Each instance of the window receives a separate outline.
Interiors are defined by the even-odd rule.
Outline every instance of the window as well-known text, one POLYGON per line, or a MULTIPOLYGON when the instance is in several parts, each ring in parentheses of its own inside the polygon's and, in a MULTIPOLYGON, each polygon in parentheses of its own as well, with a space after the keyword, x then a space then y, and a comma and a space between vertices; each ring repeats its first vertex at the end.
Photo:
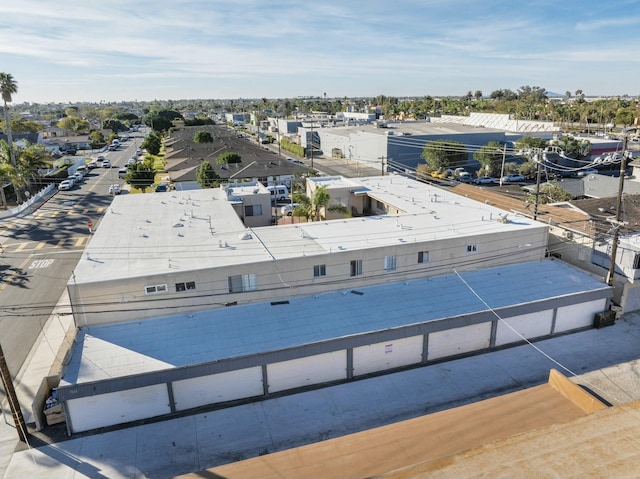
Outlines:
POLYGON ((161 285, 156 285, 146 286, 145 289, 145 294, 153 294, 164 293, 168 292, 166 283, 161 285))
POLYGON ((477 246, 476 244, 471 244, 473 245, 467 245, 467 252, 470 253, 477 252, 478 247, 477 246))
POLYGON ((245 213, 245 217, 254 216, 262 216, 262 205, 245 205, 244 209, 245 213))
POLYGON ((314 277, 317 277, 326 276, 326 265, 322 264, 320 265, 314 265, 314 277))
POLYGON ((640 254, 635 254, 634 259, 633 265, 633 269, 640 269, 640 254))
POLYGON ((352 260, 350 263, 350 276, 355 276, 362 275, 362 260, 352 260))
POLYGON ((184 282, 182 283, 176 283, 175 286, 176 292, 184 291, 189 290, 195 290, 196 288, 195 282, 184 282))
POLYGON ((419 264, 424 263, 428 263, 429 261, 429 252, 427 251, 421 251, 419 252, 418 253, 418 262, 419 264))
POLYGON ((384 267, 385 271, 392 271, 396 270, 396 256, 385 256, 384 265, 384 267))
POLYGON ((232 293, 244 292, 253 291, 257 290, 257 280, 255 274, 245 274, 247 275, 228 276, 229 292, 232 293))

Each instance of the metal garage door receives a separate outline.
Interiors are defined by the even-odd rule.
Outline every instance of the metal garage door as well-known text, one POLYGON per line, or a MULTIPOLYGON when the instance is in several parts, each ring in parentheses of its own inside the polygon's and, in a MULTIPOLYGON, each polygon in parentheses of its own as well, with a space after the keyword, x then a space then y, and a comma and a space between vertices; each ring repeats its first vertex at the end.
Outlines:
POLYGON ((500 346, 520 341, 524 338, 529 339, 549 335, 552 333, 553 310, 548 310, 519 316, 497 321, 496 338, 495 345, 500 346))
POLYGON ((298 359, 274 363, 267 365, 267 372, 268 388, 269 392, 275 392, 309 385, 320 384, 331 381, 346 379, 346 351, 343 350, 334 352, 316 355, 298 359))
POLYGON ((431 333, 429 334, 428 355, 429 360, 437 359, 480 350, 488 348, 490 344, 491 322, 487 322, 478 324, 431 333))
POLYGON ((600 299, 594 301, 576 304, 569 306, 558 308, 556 318, 556 323, 554 333, 572 330, 592 326, 594 323, 594 314, 605 310, 607 303, 607 299, 600 299))
POLYGON ((238 399, 263 395, 262 372, 261 367, 249 368, 202 377, 176 381, 172 383, 176 410, 184 410, 205 405, 238 399))
POLYGON ((423 342, 423 335, 406 338, 398 339, 355 348, 353 350, 353 375, 357 376, 370 373, 418 363, 422 362, 423 342))
POLYGON ((163 415, 171 412, 169 405, 169 400, 166 384, 157 385, 105 394, 66 401, 66 411, 70 420, 72 433, 85 431, 163 415))

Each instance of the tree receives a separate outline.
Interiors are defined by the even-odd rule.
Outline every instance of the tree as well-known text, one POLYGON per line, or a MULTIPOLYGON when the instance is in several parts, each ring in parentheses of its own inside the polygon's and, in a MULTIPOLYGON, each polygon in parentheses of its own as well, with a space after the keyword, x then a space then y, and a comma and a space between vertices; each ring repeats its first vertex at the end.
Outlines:
MULTIPOLYGON (((572 198, 571 194, 556 184, 554 183, 546 183, 540 186, 537 204, 545 204, 571 200, 572 198)), ((530 203, 535 203, 535 194, 527 195, 526 201, 530 203)))
POLYGON ((161 149, 161 137, 154 131, 147 136, 142 143, 142 148, 146 149, 148 153, 154 155, 158 155, 161 149))
POLYGON ((210 188, 219 186, 220 182, 220 176, 216 173, 211 164, 207 161, 202 161, 196 172, 196 178, 199 185, 203 188, 210 188))
POLYGON ((92 144, 97 145, 103 144, 105 143, 105 139, 104 135, 102 131, 94 130, 89 135, 90 139, 92 140, 92 144))
POLYGON ((572 158, 585 159, 589 157, 591 153, 591 142, 587 139, 580 139, 570 136, 564 136, 559 139, 552 141, 551 144, 560 148, 565 156, 572 158))
POLYGON ((336 212, 340 212, 344 214, 348 214, 348 209, 342 205, 336 205, 326 208, 330 201, 330 196, 326 185, 318 188, 315 191, 312 198, 310 198, 304 193, 295 193, 291 199, 299 205, 292 212, 297 216, 304 216, 307 220, 314 219, 314 221, 321 221, 321 210, 325 208, 329 211, 336 212))
MULTIPOLYGON (((23 121, 12 118, 10 127, 13 133, 36 133, 41 131, 45 129, 44 125, 40 123, 33 121, 23 121)), ((0 124, 0 126, 5 132, 7 128, 4 120, 0 124)))
POLYGON ((502 162, 504 157, 504 146, 498 142, 494 141, 490 141, 473 154, 474 159, 478 161, 481 165, 481 169, 485 175, 494 176, 500 174, 502 162))
POLYGON ((163 109, 162 110, 152 111, 143 117, 143 123, 152 128, 156 132, 168 131, 173 125, 173 120, 178 119, 183 120, 183 117, 178 111, 163 109))
MULTIPOLYGON (((3 102, 4 113, 7 137, 9 149, 9 153, 10 161, 14 168, 16 167, 16 162, 13 151, 13 143, 10 118, 9 119, 8 105, 12 100, 12 95, 17 93, 18 86, 12 75, 8 73, 0 72, 0 92, 2 96, 3 102)), ((18 202, 22 201, 18 190, 17 190, 18 202)))
POLYGON ((212 143, 213 141, 213 137, 211 133, 207 131, 197 131, 194 136, 194 141, 197 143, 212 143))
POLYGON ((75 117, 65 117, 58 122, 57 126, 62 129, 74 132, 76 135, 88 132, 90 128, 90 123, 86 120, 75 117))
POLYGON ((435 169, 445 169, 462 165, 466 163, 468 155, 466 150, 463 144, 459 142, 450 140, 438 140, 427 142, 424 147, 421 156, 429 166, 435 169))
POLYGON ((117 119, 108 119, 103 121, 102 124, 102 128, 105 129, 109 129, 115 134, 126 129, 127 128, 125 124, 121 121, 117 119))
POLYGON ((127 183, 133 187, 140 189, 144 193, 148 187, 154 184, 156 172, 153 167, 152 161, 143 161, 145 162, 132 164, 127 167, 128 171, 124 178, 127 183))
POLYGON ((222 165, 226 164, 237 163, 241 163, 241 157, 238 153, 234 152, 224 152, 219 155, 216 160, 216 164, 222 165))

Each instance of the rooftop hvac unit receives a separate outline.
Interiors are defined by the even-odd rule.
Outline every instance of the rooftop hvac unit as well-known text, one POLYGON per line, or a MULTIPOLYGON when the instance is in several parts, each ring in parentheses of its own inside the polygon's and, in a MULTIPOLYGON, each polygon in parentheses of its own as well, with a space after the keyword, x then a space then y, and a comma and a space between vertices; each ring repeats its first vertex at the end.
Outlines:
POLYGON ((607 310, 602 312, 596 313, 594 317, 594 325, 596 328, 600 328, 613 325, 615 321, 616 316, 616 312, 612 310, 607 310))

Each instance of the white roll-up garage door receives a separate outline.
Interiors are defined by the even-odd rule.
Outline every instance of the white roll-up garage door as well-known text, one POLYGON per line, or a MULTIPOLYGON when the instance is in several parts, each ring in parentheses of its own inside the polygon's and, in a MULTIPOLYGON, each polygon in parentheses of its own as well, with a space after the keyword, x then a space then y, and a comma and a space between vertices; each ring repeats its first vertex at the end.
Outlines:
POLYGON ((207 376, 177 381, 172 383, 176 410, 184 410, 210 404, 263 395, 262 372, 261 367, 254 367, 207 376))
POLYGON ((553 310, 548 310, 519 316, 497 321, 496 336, 495 346, 500 346, 520 341, 524 338, 529 339, 544 336, 551 334, 551 330, 553 318, 553 310))
POLYGON ((423 342, 423 335, 406 338, 393 340, 355 348, 353 350, 353 375, 357 376, 418 363, 422 362, 423 342))
POLYGON ((342 350, 329 353, 321 354, 298 359, 285 361, 269 364, 267 368, 268 388, 269 392, 275 392, 305 386, 324 383, 337 380, 346 379, 346 350, 342 350))
POLYGON ((490 346, 491 322, 483 323, 431 333, 429 334, 428 353, 428 359, 432 360, 485 349, 490 346))
POLYGON ((72 432, 75 433, 163 415, 171 413, 167 388, 165 384, 151 386, 81 398, 66 401, 66 411, 70 419, 72 432))
POLYGON ((593 326, 595 313, 601 312, 605 310, 607 303, 607 299, 601 299, 590 302, 575 304, 574 305, 558 308, 556 318, 555 333, 593 326))

